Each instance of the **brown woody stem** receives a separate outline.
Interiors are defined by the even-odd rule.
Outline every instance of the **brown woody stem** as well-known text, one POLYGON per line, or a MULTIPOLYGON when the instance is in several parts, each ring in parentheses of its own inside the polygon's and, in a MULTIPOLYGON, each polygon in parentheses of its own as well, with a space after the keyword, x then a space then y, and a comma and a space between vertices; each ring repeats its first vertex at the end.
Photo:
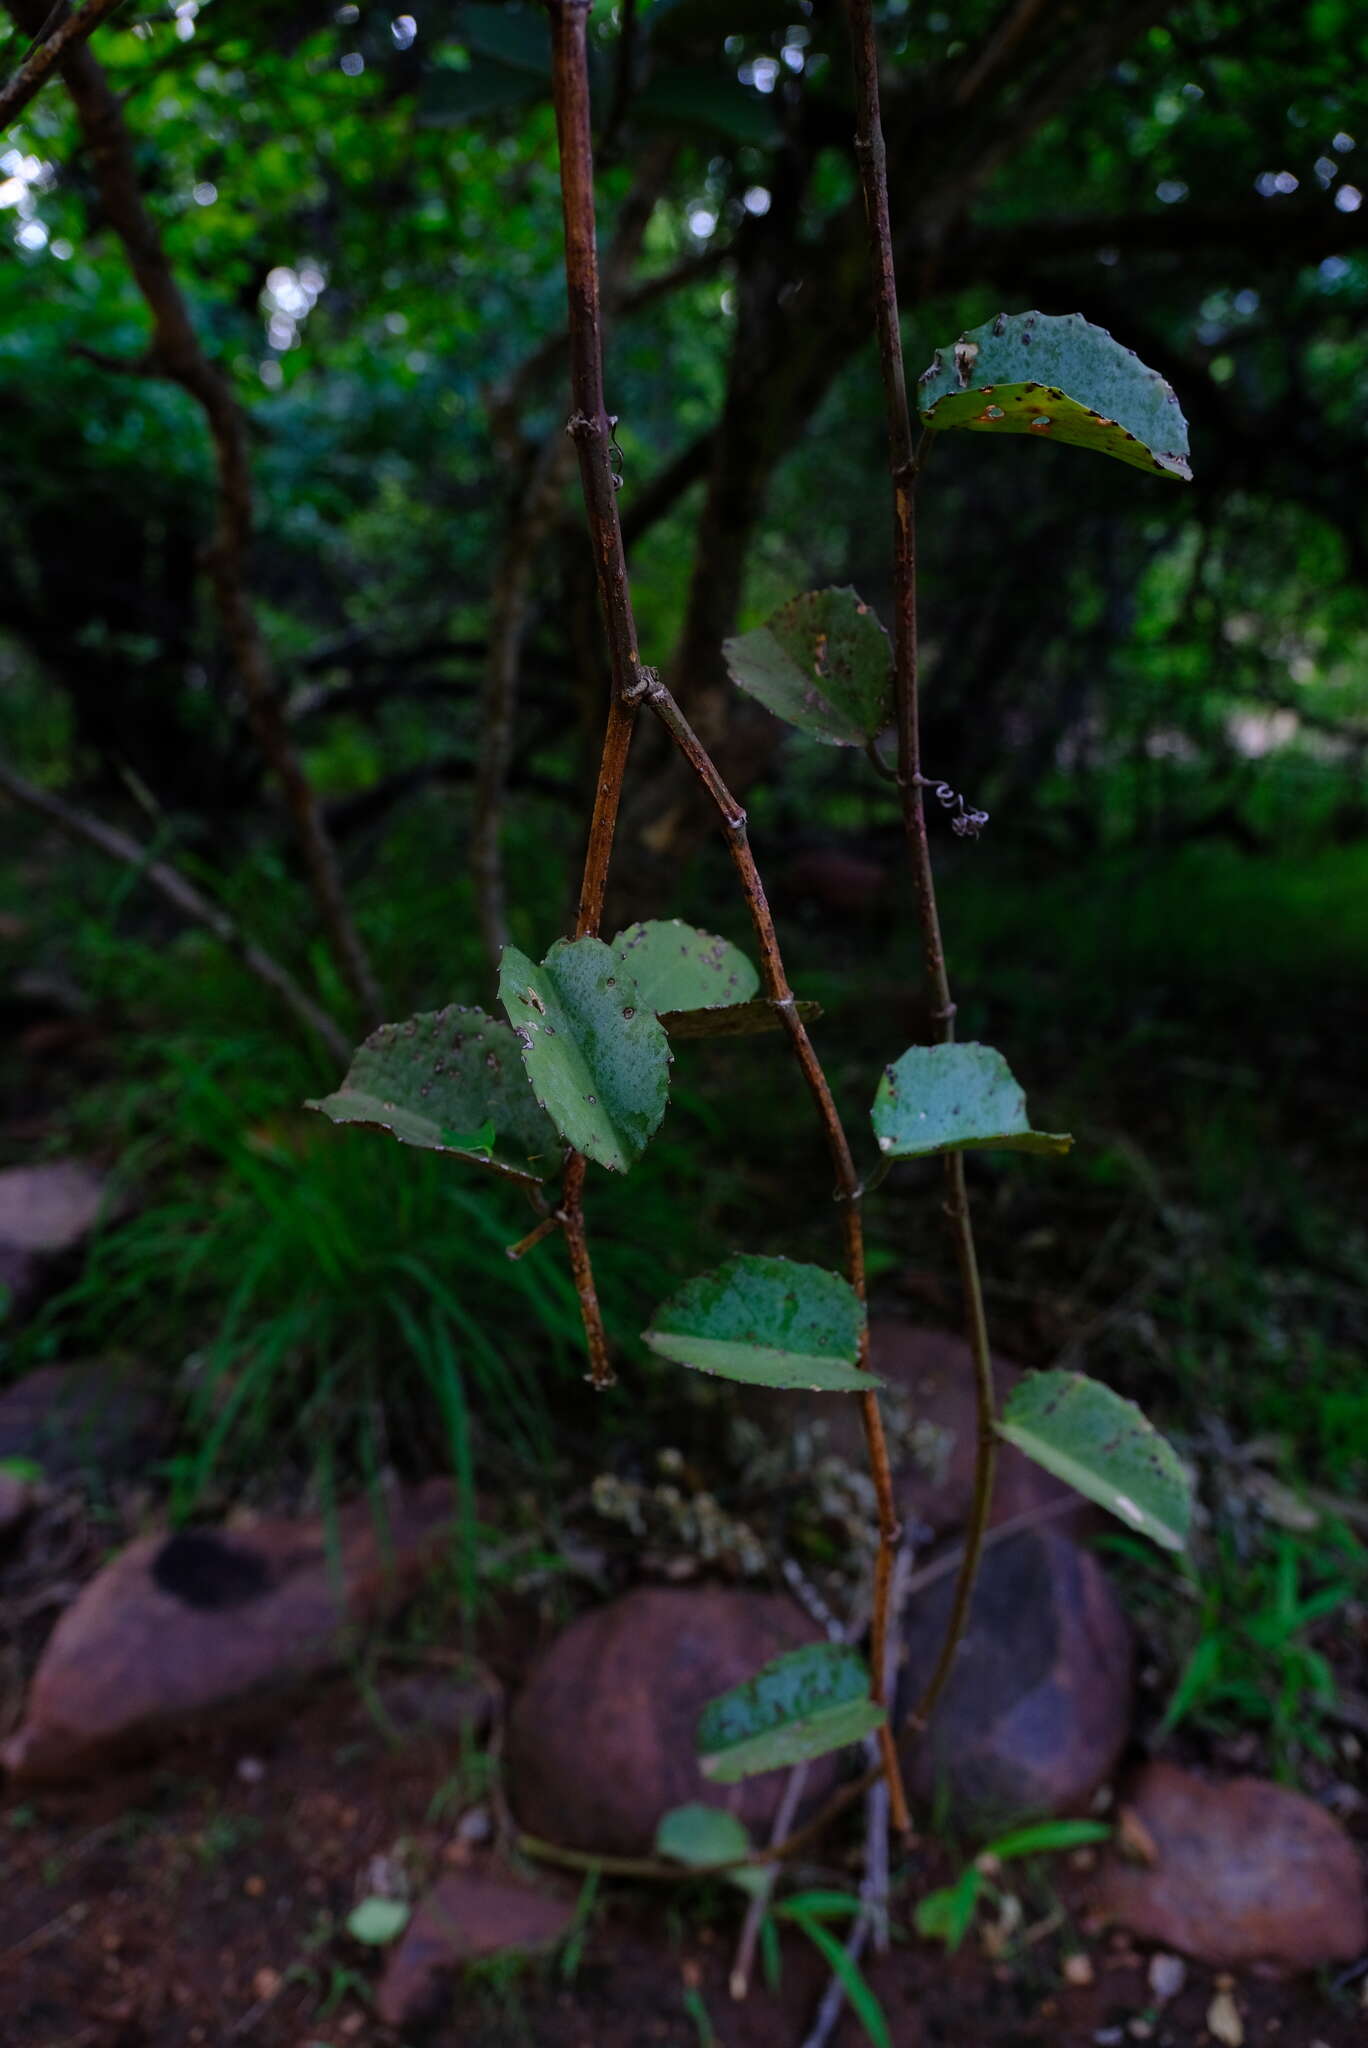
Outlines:
POLYGON ((36 43, 0 94, 0 132, 9 126, 41 89, 65 55, 89 38, 98 26, 122 4, 124 0, 85 0, 85 4, 65 17, 52 32, 36 43))
MULTIPOLYGON (((920 925, 924 965, 942 1043, 954 1041, 954 1011, 942 942, 923 797, 919 722, 915 489, 929 437, 915 445, 903 363, 884 141, 880 114, 877 46, 870 0, 847 0, 854 63, 857 109, 856 150, 869 235, 879 356, 884 384, 893 495, 895 604, 893 641, 900 800, 920 925)), ((924 1728, 947 1682, 968 1617, 991 1506, 996 1455, 995 1409, 990 1350, 962 1152, 945 1155, 946 1209, 958 1264, 975 1384, 977 1428, 974 1494, 952 1609, 936 1667, 910 1718, 913 1728, 924 1728)))
MULTIPOLYGON (((734 797, 669 690, 652 671, 643 671, 642 694, 718 811, 757 940, 764 991, 779 1013, 801 1072, 815 1104, 835 1174, 837 1199, 840 1203, 848 1280, 862 1304, 867 1299, 860 1182, 834 1099, 786 975, 773 918, 749 841, 746 812, 734 797)), ((871 1697, 884 1704, 891 1580, 900 1526, 894 1499, 890 1462, 877 1394, 872 1390, 859 1398, 877 1503, 879 1543, 875 1564, 870 1645, 871 1697)), ((901 1834, 909 1831, 910 1823, 892 1726, 886 1722, 880 1734, 882 1764, 888 1780, 892 1820, 901 1834)), ((859 1366, 869 1371, 868 1323, 862 1319, 859 1366)))
MULTIPOLYGON (((605 407, 587 55, 588 0, 548 0, 551 27, 553 84, 563 205, 570 351, 572 413, 567 426, 575 444, 610 657, 612 689, 583 872, 575 937, 598 936, 624 775, 636 716, 637 641, 611 461, 612 425, 605 407)), ((600 1390, 614 1381, 583 1216, 584 1157, 572 1151, 567 1161, 559 1207, 585 1334, 592 1384, 600 1390)))

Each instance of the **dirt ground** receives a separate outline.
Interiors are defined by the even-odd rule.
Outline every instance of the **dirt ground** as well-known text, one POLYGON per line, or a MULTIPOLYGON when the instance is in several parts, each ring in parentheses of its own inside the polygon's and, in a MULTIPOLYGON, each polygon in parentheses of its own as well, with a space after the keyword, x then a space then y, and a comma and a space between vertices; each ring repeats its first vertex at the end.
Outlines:
MULTIPOLYGON (((340 1677, 284 1718, 163 1757, 157 1768, 109 1776, 91 1788, 7 1798, 0 1813, 0 2039, 7 2048, 227 2048, 334 2048, 398 2040, 376 2021, 370 2000, 383 1957, 346 1934, 345 1915, 398 1866, 415 1884, 483 1853, 462 1837, 461 1816, 486 1795, 488 1771, 424 1730, 403 1738, 383 1730, 353 1677, 340 1677)), ((587 1917, 577 1959, 481 1966, 452 1988, 445 2014, 424 2038, 442 2048, 799 2048, 824 1985, 824 1968, 795 1931, 785 1933, 779 1991, 757 1984, 743 2006, 732 2002, 726 1986, 740 1910, 729 1897, 605 1887, 587 1917)), ((1209 2006, 1225 1979, 1191 1965, 1183 1992, 1160 2013, 1146 1984, 1146 1960, 1118 1936, 1088 1936, 1076 1916, 1083 1876, 1056 1858, 1057 1897, 1032 1903, 1015 1946, 994 1963, 972 1939, 954 1959, 911 1934, 903 1902, 891 1954, 868 1965, 898 2048, 1091 2048, 1098 2043, 1207 2044, 1209 2006), (1091 1961, 1091 1984, 1065 1983, 1061 1959, 1081 1949, 1091 1961)), ((1286 1982, 1244 1974, 1232 1987, 1248 2047, 1347 2048, 1368 2038, 1362 1981, 1286 1982)), ((911 1896, 945 1877, 949 1866, 915 1855, 911 1896)), ((833 2038, 843 2048, 865 2038, 847 2017, 833 2038)), ((816 1881, 852 1882, 840 1867, 805 1871, 816 1881)))

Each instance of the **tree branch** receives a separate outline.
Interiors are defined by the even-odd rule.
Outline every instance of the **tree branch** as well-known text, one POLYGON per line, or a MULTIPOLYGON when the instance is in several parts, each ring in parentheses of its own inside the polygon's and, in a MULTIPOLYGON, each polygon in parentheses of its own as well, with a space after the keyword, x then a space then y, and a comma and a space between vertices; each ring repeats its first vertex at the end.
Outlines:
MULTIPOLYGON (((256 740, 283 793, 323 928, 339 969, 369 1025, 381 1021, 382 998, 346 901, 335 852, 328 838, 314 790, 293 745, 265 643, 246 582, 253 513, 246 421, 227 380, 202 349, 156 224, 142 197, 131 137, 118 101, 89 48, 75 47, 59 65, 90 153, 105 214, 121 241, 153 323, 153 350, 163 374, 186 390, 202 408, 212 437, 218 478, 217 521, 209 552, 210 575, 221 623, 236 664, 256 740)), ((36 21, 41 0, 10 0, 11 12, 24 27, 36 21)))
POLYGON ((42 27, 36 32, 43 37, 29 52, 6 86, 0 90, 0 132, 9 126, 37 94, 66 55, 82 43, 122 4, 124 0, 86 0, 74 14, 69 14, 51 34, 44 36, 42 27))
POLYGON ((247 937, 232 915, 198 891, 180 872, 119 829, 68 804, 64 800, 28 781, 0 758, 0 787, 15 801, 53 823, 67 835, 132 868, 186 917, 210 931, 260 983, 271 990, 298 1021, 327 1048, 330 1055, 345 1065, 350 1055, 350 1042, 333 1020, 309 997, 288 970, 247 937))

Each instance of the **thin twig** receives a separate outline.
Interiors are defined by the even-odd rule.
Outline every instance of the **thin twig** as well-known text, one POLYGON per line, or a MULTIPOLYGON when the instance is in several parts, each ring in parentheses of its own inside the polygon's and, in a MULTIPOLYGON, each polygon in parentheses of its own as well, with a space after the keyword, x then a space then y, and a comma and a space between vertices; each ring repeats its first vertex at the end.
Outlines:
POLYGON ((87 0, 75 13, 69 14, 51 34, 43 36, 29 52, 6 86, 0 90, 0 132, 9 126, 41 89, 65 55, 82 43, 122 4, 124 0, 87 0))
MULTIPOLYGON (((943 1044, 953 1042, 955 1007, 950 990, 938 914, 923 797, 919 728, 915 492, 917 476, 929 446, 929 435, 915 445, 903 362, 888 194, 886 157, 879 105, 878 58, 871 0, 848 0, 857 100, 856 151, 869 234, 879 353, 885 392, 893 497, 894 539, 894 668, 900 798, 921 932, 923 960, 943 1044)), ((974 1374, 977 1417, 975 1481, 962 1565, 946 1636, 934 1671, 910 1718, 913 1727, 924 1728, 949 1676, 968 1613, 991 1504, 996 1455, 994 1394, 988 1335, 962 1152, 945 1155, 946 1206, 959 1270, 974 1374)))
POLYGON ((336 1024, 307 994, 286 968, 248 938, 230 914, 205 896, 177 870, 121 830, 74 807, 19 775, 8 763, 0 759, 0 788, 22 805, 48 819, 70 837, 94 847, 107 856, 129 866, 188 918, 209 930, 257 980, 272 991, 304 1027, 327 1047, 330 1054, 345 1065, 350 1055, 349 1041, 336 1024))
MULTIPOLYGON (((347 904, 336 857, 314 790, 290 736, 283 703, 247 581, 253 517, 247 422, 226 377, 207 355, 199 339, 157 225, 143 198, 131 135, 120 104, 90 49, 76 45, 61 59, 60 68, 91 156, 104 215, 120 240, 153 323, 153 353, 161 373, 187 391, 201 407, 212 438, 217 474, 216 528, 207 553, 210 578, 223 631, 233 656, 256 741, 282 792, 327 942, 368 1026, 382 1020, 383 999, 347 904)), ((10 10, 23 27, 37 22, 41 0, 9 0, 10 10)))
MULTIPOLYGON (((734 2001, 743 2001, 747 1995, 761 1928, 770 1908, 780 1869, 778 1863, 767 1865, 760 1882, 750 1894, 729 1979, 730 1995, 734 2001)), ((805 1789, 809 1771, 808 1762, 801 1762, 790 1770, 775 1816, 771 1837, 771 1846, 782 1843, 791 1828, 805 1789)))
MULTIPOLYGON (((673 696, 653 670, 643 670, 640 691, 718 811, 756 937, 764 991, 781 1018, 796 1059, 817 1110, 835 1175, 850 1286, 863 1304, 866 1293, 860 1180, 830 1088, 787 978, 775 926, 748 837, 747 814, 733 796, 673 696)), ((875 1562, 871 1628, 871 1697, 885 1704, 883 1680, 891 1575, 900 1526, 894 1498, 890 1462, 877 1394, 872 1390, 859 1398, 877 1503, 879 1544, 875 1562)), ((905 1834, 910 1827, 892 1727, 886 1722, 879 1734, 896 1828, 905 1834)), ((862 1320, 859 1359, 860 1369, 869 1371, 868 1324, 862 1320)))

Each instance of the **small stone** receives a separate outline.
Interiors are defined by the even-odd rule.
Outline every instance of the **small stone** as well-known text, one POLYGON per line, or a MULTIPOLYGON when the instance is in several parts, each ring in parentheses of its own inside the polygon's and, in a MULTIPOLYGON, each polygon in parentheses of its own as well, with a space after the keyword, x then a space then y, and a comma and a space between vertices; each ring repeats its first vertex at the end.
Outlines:
POLYGON ((257 1756, 245 1755, 238 1759, 235 1768, 235 1774, 240 1782, 249 1785, 254 1785, 263 1781, 266 1775, 266 1764, 257 1756))
POLYGON ((1070 1985, 1078 1987, 1089 1986, 1094 1980, 1095 1973, 1091 1958, 1084 1952, 1075 1952, 1065 1957, 1062 1967, 1063 1976, 1070 1985))
POLYGON ((1141 1936, 1220 1968, 1264 1962, 1296 1972, 1355 1957, 1368 1945, 1368 1914, 1363 1875, 1353 1843, 1338 1822, 1314 1802, 1283 1787, 1246 1777, 1213 1784, 1165 1762, 1146 1765, 1133 1789, 1132 1804, 1156 1851, 1154 1864, 1144 1868, 1110 1854, 1099 1871, 1093 1894, 1095 1909, 1141 1936))
POLYGON ((97 1168, 77 1159, 0 1169, 0 1284, 9 1294, 11 1315, 27 1314, 65 1276, 75 1256, 95 1226, 106 1198, 107 1179, 97 1168))
POLYGON ((1187 1973, 1185 1964, 1179 1956, 1160 1952, 1151 1958, 1148 1970, 1148 1981, 1151 1992, 1158 2002, 1164 2003, 1178 1996, 1184 1988, 1187 1973))
POLYGON ((279 1993, 283 1980, 281 1972, 268 1965, 257 1970, 253 1978, 253 1989, 258 1999, 272 1999, 279 1993))
POLYGON ((422 1900, 389 1957, 376 1995, 376 2012, 386 2025, 400 2030, 420 2026, 440 2005, 450 1976, 466 1965, 504 1952, 544 1949, 563 1938, 575 1920, 575 1900, 533 1887, 495 1864, 442 1877, 422 1900))
POLYGON ((1245 2038, 1243 2024, 1235 2002, 1229 1991, 1220 1991, 1213 1998, 1206 2012, 1206 2025, 1213 2038, 1225 2048, 1241 2048, 1245 2038))
POLYGON ((1158 1852, 1153 1838, 1132 1806, 1122 1806, 1119 1813, 1116 1837, 1116 1846, 1120 1854, 1129 1862, 1151 1868, 1158 1861, 1158 1852))
POLYGON ((262 1875, 253 1873, 245 1878, 243 1884, 243 1891, 246 1896, 253 1898, 259 1898, 265 1895, 266 1887, 266 1880, 262 1875))

